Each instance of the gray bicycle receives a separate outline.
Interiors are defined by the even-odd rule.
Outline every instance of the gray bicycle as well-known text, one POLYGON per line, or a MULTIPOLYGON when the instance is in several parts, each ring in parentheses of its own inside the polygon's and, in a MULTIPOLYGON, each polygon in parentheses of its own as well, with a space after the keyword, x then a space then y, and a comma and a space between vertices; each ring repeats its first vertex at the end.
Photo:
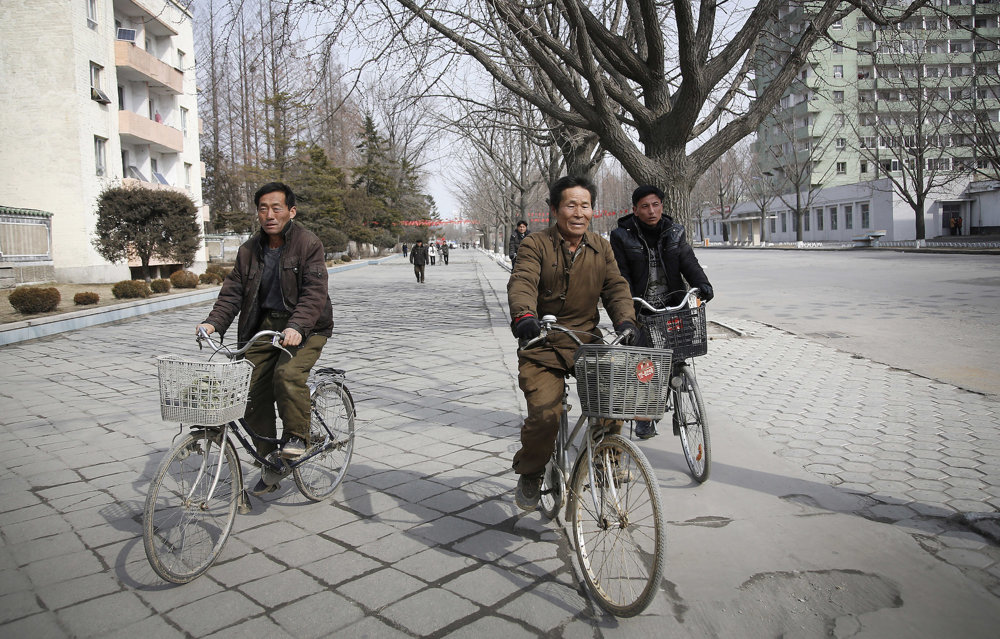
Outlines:
POLYGON ((618 345, 621 336, 610 343, 583 344, 573 330, 557 325, 554 315, 541 318, 542 334, 521 346, 525 349, 545 340, 552 329, 569 334, 579 346, 575 356, 574 372, 582 413, 571 431, 569 425, 569 383, 565 383, 559 429, 554 453, 544 472, 540 504, 541 513, 559 523, 570 522, 570 534, 587 588, 602 608, 619 617, 636 616, 648 606, 658 591, 665 561, 666 539, 660 493, 652 466, 638 447, 627 438, 609 432, 598 419, 656 418, 663 414, 667 401, 671 364, 671 351, 618 345), (578 451, 572 467, 570 463, 573 448, 578 451))
POLYGON ((275 348, 281 348, 279 331, 260 331, 242 348, 234 351, 201 333, 198 344, 206 343, 231 361, 189 361, 171 356, 157 358, 162 419, 181 423, 181 434, 157 468, 145 502, 143 521, 143 539, 146 556, 153 570, 166 581, 185 584, 205 572, 219 556, 232 529, 237 512, 248 513, 251 508, 234 439, 261 466, 264 481, 272 484, 291 473, 302 495, 317 502, 327 498, 344 479, 353 453, 355 430, 355 407, 342 370, 325 367, 312 372, 308 381, 311 399, 310 442, 305 454, 294 460, 284 459, 280 453, 281 440, 257 435, 243 421, 253 364, 238 357, 259 340, 268 337, 275 348), (258 454, 252 441, 269 441, 280 448, 265 457, 258 454))

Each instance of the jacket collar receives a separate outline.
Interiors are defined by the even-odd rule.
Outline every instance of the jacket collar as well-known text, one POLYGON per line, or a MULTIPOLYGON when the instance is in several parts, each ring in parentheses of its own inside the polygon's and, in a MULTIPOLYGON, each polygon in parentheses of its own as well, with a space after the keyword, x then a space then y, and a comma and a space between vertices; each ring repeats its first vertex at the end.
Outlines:
MULTIPOLYGON (((268 248, 269 241, 267 235, 262 228, 257 232, 258 246, 259 250, 262 252, 268 248)), ((289 240, 289 236, 294 234, 293 228, 295 225, 294 219, 290 219, 281 232, 281 236, 286 244, 289 240)))

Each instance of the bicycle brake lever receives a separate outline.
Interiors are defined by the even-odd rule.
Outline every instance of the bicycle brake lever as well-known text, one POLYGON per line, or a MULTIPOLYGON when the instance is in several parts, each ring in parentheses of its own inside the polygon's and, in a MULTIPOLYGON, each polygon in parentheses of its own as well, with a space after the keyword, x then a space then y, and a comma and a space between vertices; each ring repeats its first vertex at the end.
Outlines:
POLYGON ((281 339, 278 335, 272 336, 272 346, 281 350, 287 354, 291 357, 294 357, 294 354, 281 345, 280 340, 281 339))

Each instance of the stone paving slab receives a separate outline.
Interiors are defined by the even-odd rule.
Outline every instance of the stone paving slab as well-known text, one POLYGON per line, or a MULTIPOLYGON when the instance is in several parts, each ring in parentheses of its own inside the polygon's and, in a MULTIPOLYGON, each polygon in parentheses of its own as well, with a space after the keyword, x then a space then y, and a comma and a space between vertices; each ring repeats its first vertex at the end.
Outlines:
MULTIPOLYGON (((453 251, 451 265, 428 267, 427 284, 416 285, 409 265, 399 260, 337 274, 330 280, 337 325, 321 363, 346 368, 360 418, 355 456, 345 484, 325 503, 308 502, 288 481, 240 517, 218 563, 193 583, 176 587, 159 581, 145 559, 139 530, 148 482, 178 427, 159 421, 154 356, 169 352, 199 357, 190 334, 209 306, 193 306, 2 347, 0 486, 0 622, 5 636, 191 636, 390 637, 543 636, 564 637, 850 635, 862 637, 993 637, 1000 618, 996 512, 1000 508, 997 400, 873 363, 738 317, 718 318, 747 336, 715 340, 696 366, 712 419, 713 475, 704 486, 691 482, 677 443, 668 433, 641 444, 655 467, 667 509, 668 557, 661 593, 641 617, 617 620, 595 608, 583 589, 565 533, 536 513, 522 515, 511 503, 515 478, 508 470, 523 412, 505 306, 506 272, 478 251, 453 251)), ((245 463, 248 482, 257 477, 245 463)))

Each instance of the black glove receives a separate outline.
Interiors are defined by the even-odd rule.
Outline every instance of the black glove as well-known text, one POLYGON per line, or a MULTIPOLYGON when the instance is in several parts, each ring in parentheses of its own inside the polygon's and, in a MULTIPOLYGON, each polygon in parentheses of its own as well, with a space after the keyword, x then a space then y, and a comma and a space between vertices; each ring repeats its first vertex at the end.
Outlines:
POLYGON ((699 288, 698 297, 702 300, 706 302, 711 301, 714 296, 714 291, 712 286, 708 283, 704 283, 697 288, 699 288))
POLYGON ((529 340, 539 336, 541 332, 541 326, 537 318, 531 315, 526 315, 515 320, 514 333, 517 338, 521 340, 529 340))
POLYGON ((632 345, 639 339, 639 331, 636 325, 632 322, 626 320, 615 326, 615 330, 618 335, 622 335, 629 331, 629 333, 620 343, 624 345, 632 345))

